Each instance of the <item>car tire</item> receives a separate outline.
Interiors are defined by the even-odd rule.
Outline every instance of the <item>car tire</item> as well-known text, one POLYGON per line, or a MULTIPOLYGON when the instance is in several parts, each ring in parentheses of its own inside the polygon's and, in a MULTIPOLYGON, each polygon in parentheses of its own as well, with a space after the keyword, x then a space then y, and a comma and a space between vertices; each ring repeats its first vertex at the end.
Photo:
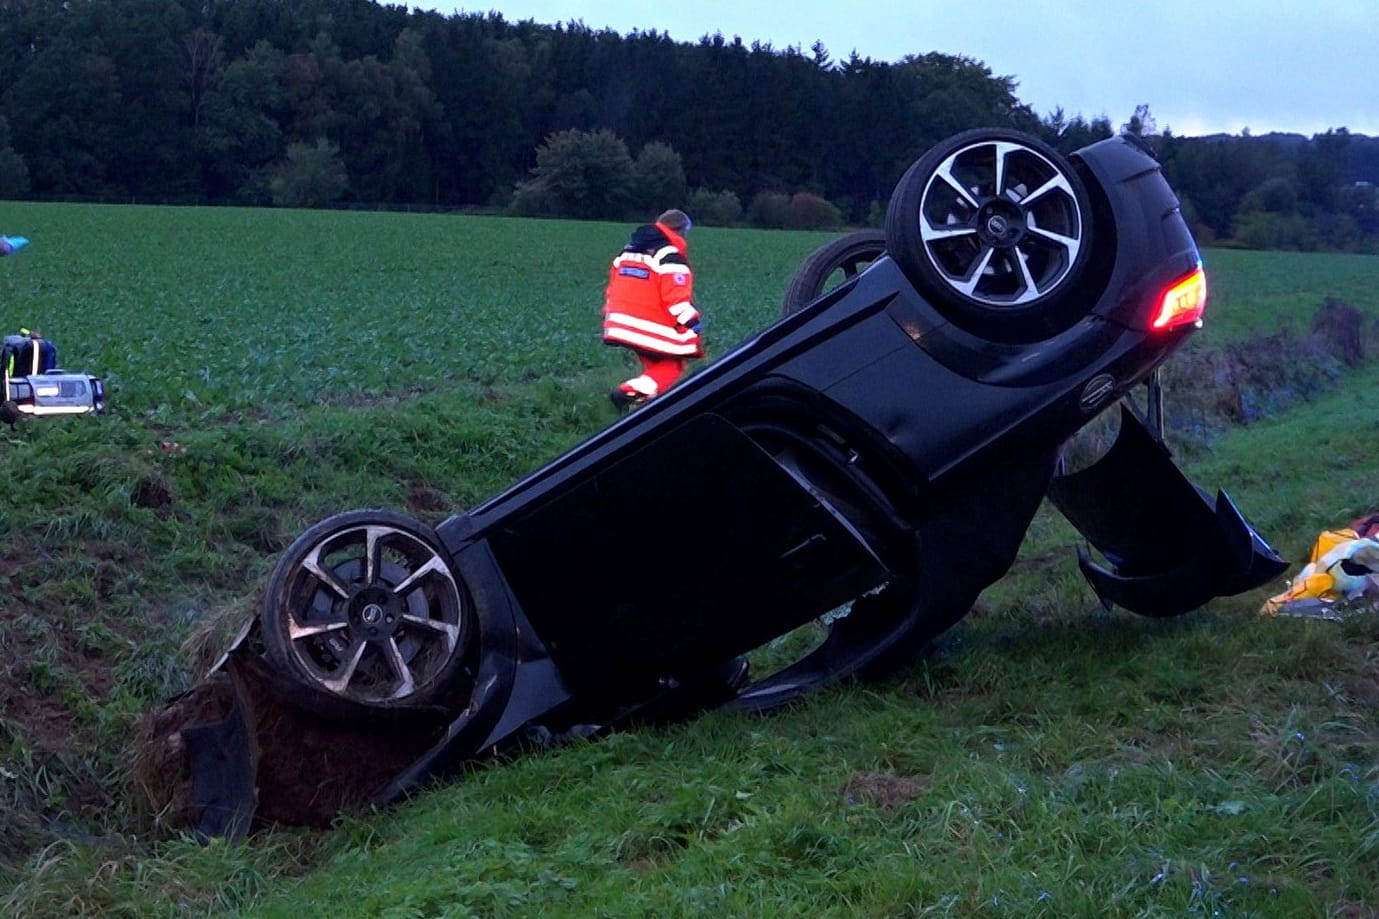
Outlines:
POLYGON ((1066 158, 1035 137, 1015 130, 980 129, 957 134, 930 149, 903 174, 890 200, 886 220, 887 251, 921 293, 954 324, 979 337, 996 341, 1032 341, 1062 330, 1078 310, 1079 282, 1093 253, 1093 205, 1079 173, 1066 158))
POLYGON ((403 515, 381 510, 361 510, 335 515, 306 530, 288 547, 268 582, 258 620, 266 662, 288 684, 302 689, 289 702, 318 714, 365 718, 393 718, 430 709, 442 711, 463 703, 461 673, 473 660, 479 646, 477 616, 465 586, 452 570, 445 550, 430 528, 403 515))
POLYGON ((786 288, 781 307, 781 316, 785 317, 798 311, 834 288, 856 277, 872 262, 884 255, 886 250, 886 233, 878 229, 866 229, 847 234, 815 250, 799 265, 786 288))

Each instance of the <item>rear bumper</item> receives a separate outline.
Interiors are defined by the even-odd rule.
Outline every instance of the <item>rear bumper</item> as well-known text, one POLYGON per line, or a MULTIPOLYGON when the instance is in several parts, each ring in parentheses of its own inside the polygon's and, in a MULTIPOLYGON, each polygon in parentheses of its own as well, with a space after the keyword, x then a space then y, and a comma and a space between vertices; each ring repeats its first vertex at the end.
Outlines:
POLYGON ((1056 477, 1048 488, 1051 501, 1107 560, 1107 565, 1098 564, 1085 546, 1079 549, 1079 566, 1101 600, 1147 616, 1171 616, 1197 609, 1215 597, 1235 595, 1270 582, 1282 574, 1288 565, 1248 522, 1224 491, 1212 497, 1185 477, 1166 450, 1128 409, 1122 408, 1120 432, 1114 444, 1096 464, 1073 474, 1056 477))

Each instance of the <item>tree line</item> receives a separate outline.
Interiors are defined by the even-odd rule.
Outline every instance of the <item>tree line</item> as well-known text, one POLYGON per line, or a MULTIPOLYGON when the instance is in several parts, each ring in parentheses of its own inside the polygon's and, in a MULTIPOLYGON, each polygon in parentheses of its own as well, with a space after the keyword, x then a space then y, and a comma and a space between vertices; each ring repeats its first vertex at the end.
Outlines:
POLYGON ((970 126, 1005 126, 1032 132, 1065 152, 1124 129, 1151 139, 1200 236, 1243 246, 1372 250, 1379 246, 1379 140, 1339 129, 1311 138, 1289 135, 1189 138, 1158 130, 1146 105, 1117 126, 1109 118, 1035 112, 1017 97, 1017 82, 966 56, 930 53, 882 63, 856 55, 834 61, 824 44, 780 49, 716 34, 681 43, 653 30, 622 35, 573 23, 510 22, 497 13, 444 15, 364 0, 0 0, 0 197, 299 206, 351 205, 498 208, 512 213, 607 218, 638 216, 683 203, 704 222, 813 226, 876 223, 896 179, 927 146, 970 126))

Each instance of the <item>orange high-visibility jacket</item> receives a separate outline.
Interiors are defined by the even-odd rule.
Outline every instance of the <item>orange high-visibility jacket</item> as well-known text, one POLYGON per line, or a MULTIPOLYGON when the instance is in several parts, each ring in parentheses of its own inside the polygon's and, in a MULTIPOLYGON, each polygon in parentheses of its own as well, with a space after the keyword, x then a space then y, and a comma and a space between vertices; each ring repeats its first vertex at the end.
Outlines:
POLYGON ((703 354, 697 325, 700 315, 693 302, 693 279, 684 238, 664 225, 658 223, 637 228, 624 248, 612 262, 603 310, 603 338, 605 343, 624 346, 656 355, 687 357, 703 354))

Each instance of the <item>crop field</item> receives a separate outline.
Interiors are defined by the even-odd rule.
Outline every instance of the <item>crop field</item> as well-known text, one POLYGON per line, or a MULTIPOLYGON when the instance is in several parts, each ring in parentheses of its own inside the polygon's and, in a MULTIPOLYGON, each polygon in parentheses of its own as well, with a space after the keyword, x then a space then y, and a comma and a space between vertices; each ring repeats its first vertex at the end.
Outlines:
MULTIPOLYGON (((111 380, 121 412, 163 422, 236 413, 265 416, 310 406, 441 391, 455 383, 496 384, 570 375, 611 364, 598 342, 598 318, 608 261, 625 239, 627 226, 390 213, 14 205, 5 215, 36 242, 0 276, 0 308, 11 325, 21 320, 44 329, 63 346, 65 359, 100 367, 111 380)), ((703 276, 700 298, 712 305, 713 333, 722 348, 769 322, 794 264, 825 236, 700 228, 693 243, 703 276)))
MULTIPOLYGON (((102 375, 110 389, 110 413, 0 430, 0 916, 19 916, 1050 916, 1377 916, 1379 899, 1379 615, 1332 622, 1257 617, 1265 589, 1168 622, 1100 611, 1077 575, 1066 526, 1052 513, 1038 517, 1014 570, 915 668, 880 686, 843 687, 768 718, 715 713, 689 724, 541 753, 476 773, 386 812, 343 815, 332 833, 270 828, 237 848, 186 839, 141 808, 131 769, 130 729, 142 712, 186 688, 254 603, 277 556, 306 525, 350 507, 391 507, 433 523, 487 497, 614 419, 605 394, 630 366, 597 336, 605 269, 628 226, 457 215, 6 203, 0 232, 29 236, 30 248, 0 262, 0 328, 37 327, 56 342, 64 367, 102 375)), ((1230 410, 1184 435, 1185 467, 1206 487, 1224 487, 1291 561, 1302 560, 1318 530, 1341 525, 1379 504, 1378 256, 1206 251, 1212 298, 1205 327, 1170 379, 1170 404, 1206 416, 1222 397, 1224 367, 1245 367, 1261 379, 1230 382, 1230 410), (1360 312, 1369 360, 1349 367, 1300 343, 1328 298, 1360 312)), ((796 264, 832 234, 701 228, 690 239, 712 360, 770 323, 796 264)))
MULTIPOLYGON (((495 384, 564 377, 617 363, 598 343, 597 318, 608 257, 625 239, 625 225, 384 213, 11 204, 4 216, 37 242, 0 271, 0 320, 42 328, 61 345, 66 362, 98 368, 110 379, 119 413, 166 424, 239 412, 261 418, 309 406, 442 391, 453 383, 495 384)), ((1378 303, 1373 257, 1354 255, 1255 253, 1214 250, 1207 254, 1213 293, 1212 334, 1234 335, 1290 317, 1310 316, 1322 278, 1328 294, 1367 309, 1378 303)), ((715 347, 729 347, 774 319, 781 293, 796 263, 829 234, 700 228, 694 238, 694 254, 715 347)))

